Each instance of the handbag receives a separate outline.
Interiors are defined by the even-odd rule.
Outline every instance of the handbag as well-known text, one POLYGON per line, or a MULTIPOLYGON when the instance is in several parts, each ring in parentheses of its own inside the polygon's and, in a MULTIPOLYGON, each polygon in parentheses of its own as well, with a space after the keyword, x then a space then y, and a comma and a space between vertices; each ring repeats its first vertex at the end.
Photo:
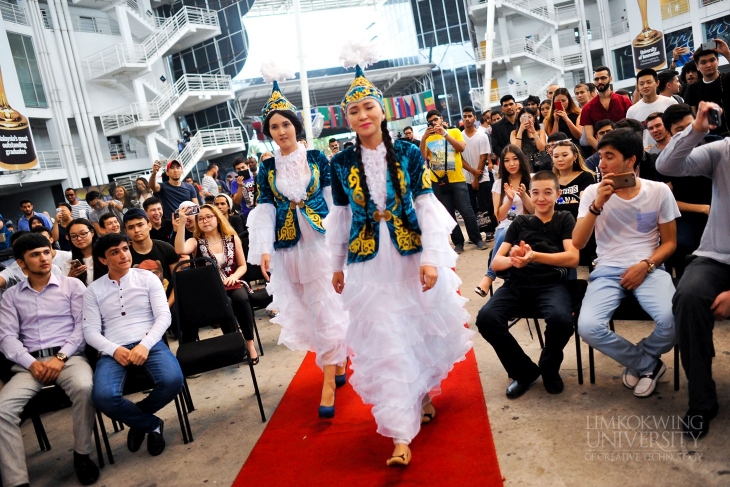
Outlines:
POLYGON ((476 216, 478 225, 480 231, 486 231, 485 229, 491 225, 492 221, 490 216, 488 212, 484 211, 485 212, 476 212, 476 216))

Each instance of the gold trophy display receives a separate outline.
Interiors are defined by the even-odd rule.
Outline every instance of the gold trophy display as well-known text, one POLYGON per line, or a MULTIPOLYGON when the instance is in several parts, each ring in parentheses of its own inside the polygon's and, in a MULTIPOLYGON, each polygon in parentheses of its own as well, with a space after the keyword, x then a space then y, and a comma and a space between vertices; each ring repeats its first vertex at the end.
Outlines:
POLYGON ((0 168, 8 170, 19 170, 30 169, 37 165, 37 159, 34 148, 28 119, 17 111, 10 107, 5 91, 1 71, 0 72, 0 168))
POLYGON ((666 58, 664 38, 663 33, 649 27, 648 20, 647 6, 648 0, 637 0, 642 18, 642 30, 638 36, 633 40, 632 45, 634 61, 634 65, 637 72, 643 69, 651 68, 657 71, 666 67, 666 58))

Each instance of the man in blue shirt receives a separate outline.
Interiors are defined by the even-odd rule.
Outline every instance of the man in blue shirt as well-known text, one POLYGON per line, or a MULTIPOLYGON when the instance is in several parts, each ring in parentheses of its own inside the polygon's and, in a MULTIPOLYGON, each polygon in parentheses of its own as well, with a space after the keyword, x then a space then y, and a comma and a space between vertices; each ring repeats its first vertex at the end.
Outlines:
POLYGON ((160 162, 155 160, 149 182, 149 187, 161 201, 163 209, 163 214, 165 219, 171 219, 174 212, 183 201, 191 201, 197 205, 199 204, 198 195, 196 189, 190 184, 183 182, 182 177, 182 167, 180 162, 176 160, 172 160, 167 163, 166 172, 170 181, 156 182, 157 172, 161 169, 160 162))
POLYGON ((20 202, 20 207, 23 213, 23 217, 18 220, 18 230, 30 231, 29 223, 29 219, 33 216, 37 216, 43 220, 45 228, 52 228, 52 224, 49 218, 44 214, 33 211, 33 204, 29 199, 25 199, 20 202))
POLYGON ((234 169, 239 176, 231 182, 231 192, 234 203, 240 204, 241 216, 245 226, 248 214, 254 206, 254 197, 256 186, 253 172, 245 159, 239 157, 234 160, 234 169), (240 175, 247 172, 248 178, 240 175))

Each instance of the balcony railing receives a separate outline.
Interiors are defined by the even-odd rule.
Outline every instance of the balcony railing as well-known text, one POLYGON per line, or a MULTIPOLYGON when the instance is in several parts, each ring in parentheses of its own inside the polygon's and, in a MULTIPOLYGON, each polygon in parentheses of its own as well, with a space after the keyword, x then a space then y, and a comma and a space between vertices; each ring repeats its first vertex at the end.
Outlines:
POLYGON ((611 32, 612 36, 616 36, 620 35, 629 31, 629 21, 626 19, 622 19, 611 23, 611 32))
POLYGON ((0 0, 0 13, 4 21, 18 24, 23 25, 29 25, 23 7, 13 4, 4 0, 0 0))
POLYGON ((705 7, 722 1, 724 0, 699 0, 699 3, 700 7, 705 7))
POLYGON ((666 19, 687 13, 689 13, 690 9, 690 4, 689 0, 671 0, 671 1, 661 6, 662 19, 666 19))
POLYGON ((147 60, 143 46, 139 44, 118 44, 87 57, 86 62, 87 73, 90 79, 129 65, 146 65, 147 60))
POLYGON ((118 24, 115 20, 103 17, 92 17, 76 15, 72 15, 72 26, 75 32, 80 32, 93 33, 111 35, 121 35, 120 29, 118 24))
POLYGON ((36 152, 38 160, 38 165, 33 169, 61 169, 64 167, 63 163, 61 159, 60 152, 56 150, 52 150, 48 151, 40 151, 36 152))

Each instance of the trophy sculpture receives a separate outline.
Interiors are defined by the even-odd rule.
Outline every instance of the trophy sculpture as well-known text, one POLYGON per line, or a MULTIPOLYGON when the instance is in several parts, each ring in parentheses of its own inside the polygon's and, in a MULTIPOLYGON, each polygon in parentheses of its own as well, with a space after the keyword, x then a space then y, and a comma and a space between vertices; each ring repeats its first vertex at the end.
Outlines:
POLYGON ((643 28, 639 35, 633 40, 632 45, 635 68, 637 72, 647 68, 658 70, 662 69, 666 67, 666 57, 664 37, 661 32, 649 27, 647 15, 647 6, 648 0, 637 0, 641 15, 643 28))
POLYGON ((2 74, 0 71, 0 168, 8 170, 20 170, 29 169, 37 165, 37 159, 33 145, 28 119, 12 108, 8 103, 2 79, 2 74))

